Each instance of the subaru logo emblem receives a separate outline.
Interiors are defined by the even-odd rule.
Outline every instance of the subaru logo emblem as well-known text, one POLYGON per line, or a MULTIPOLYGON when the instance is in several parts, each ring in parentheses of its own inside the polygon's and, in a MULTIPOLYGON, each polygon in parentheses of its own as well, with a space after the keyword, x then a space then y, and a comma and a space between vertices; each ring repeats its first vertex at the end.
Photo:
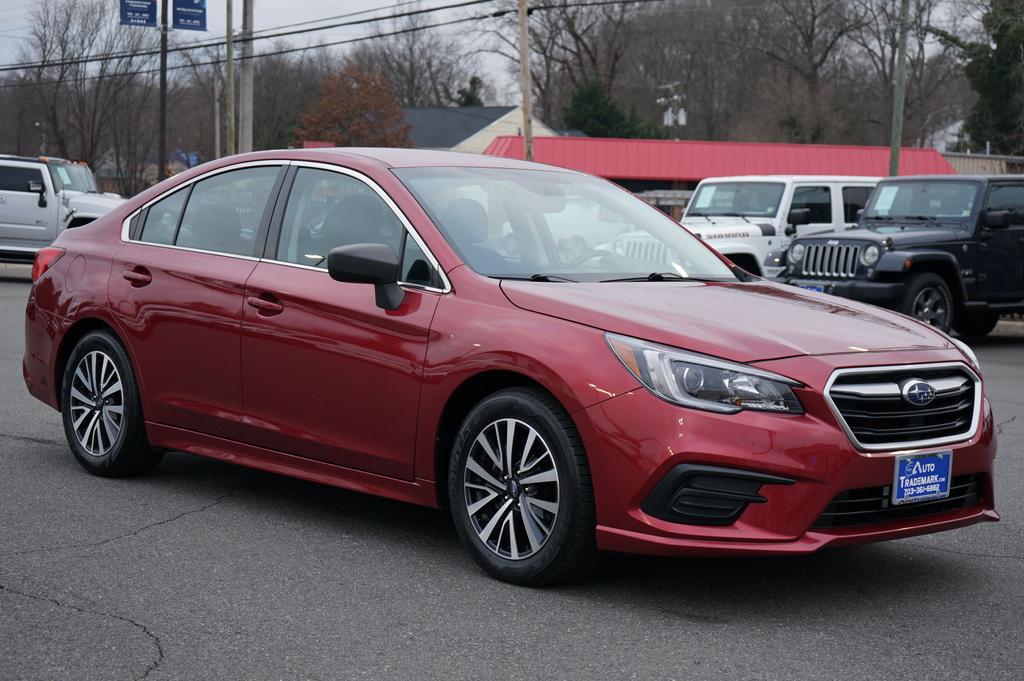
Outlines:
POLYGON ((925 381, 918 379, 910 379, 903 384, 902 391, 902 395, 905 401, 914 406, 925 406, 934 400, 936 393, 934 387, 925 381))

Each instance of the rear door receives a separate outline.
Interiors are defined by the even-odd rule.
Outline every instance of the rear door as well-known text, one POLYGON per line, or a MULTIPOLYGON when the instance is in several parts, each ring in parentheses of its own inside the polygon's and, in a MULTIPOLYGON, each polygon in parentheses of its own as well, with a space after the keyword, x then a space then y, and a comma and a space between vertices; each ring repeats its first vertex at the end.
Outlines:
POLYGON ((0 249, 16 250, 20 249, 33 250, 49 245, 57 236, 57 218, 59 207, 50 177, 38 163, 0 160, 0 249), (44 206, 40 206, 40 194, 29 191, 29 182, 41 182, 45 189, 44 206))
POLYGON ((841 203, 836 212, 838 217, 841 217, 841 222, 843 226, 851 227, 857 224, 859 212, 864 209, 873 187, 861 185, 846 185, 841 187, 839 195, 836 197, 841 203))
POLYGON ((238 439, 242 412, 239 343, 244 284, 252 272, 262 250, 273 205, 284 172, 281 162, 259 162, 211 174, 151 203, 134 221, 134 232, 113 259, 109 290, 114 312, 132 347, 146 397, 146 420, 230 439, 238 439))
POLYGON ((279 201, 264 260, 257 265, 246 285, 241 347, 245 417, 243 437, 249 443, 287 453, 411 481, 419 397, 430 323, 445 286, 435 262, 389 197, 366 177, 340 168, 296 163, 286 186, 287 200, 279 201), (376 306, 372 285, 335 282, 326 272, 326 256, 333 247, 358 243, 384 243, 399 255, 405 299, 399 308, 387 311, 376 306))

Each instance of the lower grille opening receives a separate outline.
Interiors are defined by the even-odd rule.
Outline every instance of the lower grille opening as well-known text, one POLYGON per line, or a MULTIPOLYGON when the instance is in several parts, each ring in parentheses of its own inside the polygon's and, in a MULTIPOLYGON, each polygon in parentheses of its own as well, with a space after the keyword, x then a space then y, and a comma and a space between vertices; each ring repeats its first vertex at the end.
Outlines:
POLYGON ((968 508, 979 504, 985 475, 977 473, 957 476, 951 480, 950 494, 948 498, 902 505, 891 505, 891 486, 871 487, 845 491, 836 496, 812 526, 816 529, 839 528, 875 524, 968 508))
POLYGON ((649 515, 673 522, 709 526, 727 525, 735 522, 750 503, 763 503, 768 500, 758 493, 763 484, 793 484, 792 479, 744 470, 693 464, 680 464, 671 470, 654 489, 642 505, 642 510, 649 515))

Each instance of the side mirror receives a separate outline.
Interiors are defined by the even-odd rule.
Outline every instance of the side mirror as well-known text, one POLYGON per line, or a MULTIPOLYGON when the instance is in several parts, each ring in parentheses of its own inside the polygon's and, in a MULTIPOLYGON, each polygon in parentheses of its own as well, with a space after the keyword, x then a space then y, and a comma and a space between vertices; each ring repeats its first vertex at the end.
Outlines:
POLYGON ((383 244, 364 243, 338 247, 331 250, 328 255, 328 271, 331 278, 339 282, 373 284, 375 288, 376 306, 386 310, 396 310, 404 300, 405 292, 398 284, 399 264, 397 256, 391 247, 383 244))
POLYGON ((790 211, 787 219, 788 223, 793 226, 806 225, 811 223, 811 210, 808 208, 797 208, 790 211))
POLYGON ((990 229, 1001 229, 1010 227, 1010 221, 1011 215, 1009 211, 986 211, 983 217, 983 226, 990 229))
POLYGON ((37 193, 39 196, 38 203, 38 207, 46 207, 47 203, 45 193, 45 185, 40 181, 36 180, 28 181, 28 191, 32 193, 37 193))
POLYGON ((858 223, 862 218, 865 211, 865 208, 861 208, 856 211, 855 218, 858 223))

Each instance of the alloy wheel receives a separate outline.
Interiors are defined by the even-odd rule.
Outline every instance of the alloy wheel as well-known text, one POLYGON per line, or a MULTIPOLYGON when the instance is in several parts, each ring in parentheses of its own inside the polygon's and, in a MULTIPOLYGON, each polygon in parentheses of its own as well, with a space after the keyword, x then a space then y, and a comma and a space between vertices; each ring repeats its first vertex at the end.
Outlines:
POLYGON ((933 326, 945 328, 948 322, 949 308, 948 302, 942 292, 937 287, 928 286, 919 290, 912 303, 912 316, 933 326))
POLYGON ((101 457, 108 453, 114 445, 122 429, 124 418, 124 392, 121 377, 112 358, 102 351, 90 351, 81 359, 75 369, 70 390, 70 406, 73 429, 80 445, 90 456, 101 457))
POLYGON ((474 441, 466 459, 463 478, 465 508, 473 528, 482 543, 495 554, 510 560, 521 560, 536 554, 549 538, 559 512, 559 476, 552 452, 538 431, 530 425, 517 419, 506 418, 494 421, 483 428, 474 441))

